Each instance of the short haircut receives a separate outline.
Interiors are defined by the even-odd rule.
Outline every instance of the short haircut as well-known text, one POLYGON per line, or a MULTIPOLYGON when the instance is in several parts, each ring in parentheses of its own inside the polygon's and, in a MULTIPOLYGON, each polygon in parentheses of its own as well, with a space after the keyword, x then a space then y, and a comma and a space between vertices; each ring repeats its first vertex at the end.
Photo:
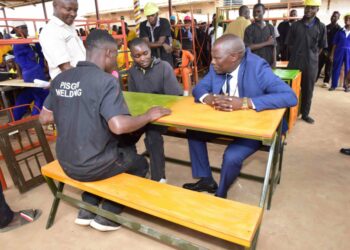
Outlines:
POLYGON ((145 45, 148 47, 149 47, 147 42, 145 41, 141 38, 136 38, 132 40, 129 44, 129 46, 130 50, 131 50, 137 46, 144 44, 145 45))
POLYGON ((101 46, 101 44, 105 44, 108 43, 112 44, 116 44, 115 40, 114 39, 106 30, 95 29, 90 32, 90 33, 87 37, 86 42, 86 46, 87 50, 91 50, 93 49, 101 46))
POLYGON ((341 15, 339 11, 334 11, 332 15, 337 14, 340 16, 341 15))
POLYGON ((245 12, 248 8, 249 9, 246 5, 242 5, 241 7, 240 5, 239 12, 239 16, 243 16, 241 15, 245 14, 245 12))
POLYGON ((266 9, 264 5, 265 4, 257 3, 259 4, 255 4, 253 8, 254 9, 260 7, 262 7, 265 13, 265 9, 266 9))

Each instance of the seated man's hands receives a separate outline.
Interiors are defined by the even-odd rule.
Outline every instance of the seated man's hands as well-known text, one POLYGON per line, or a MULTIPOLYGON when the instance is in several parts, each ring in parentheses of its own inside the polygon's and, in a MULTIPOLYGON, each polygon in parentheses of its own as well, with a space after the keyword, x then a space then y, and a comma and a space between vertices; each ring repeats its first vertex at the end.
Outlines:
POLYGON ((149 109, 146 113, 150 121, 151 122, 156 120, 164 116, 172 114, 170 109, 158 106, 157 106, 149 109))
POLYGON ((241 109, 243 101, 241 98, 230 96, 218 95, 220 96, 214 96, 213 107, 217 110, 231 112, 229 111, 239 110, 241 109))

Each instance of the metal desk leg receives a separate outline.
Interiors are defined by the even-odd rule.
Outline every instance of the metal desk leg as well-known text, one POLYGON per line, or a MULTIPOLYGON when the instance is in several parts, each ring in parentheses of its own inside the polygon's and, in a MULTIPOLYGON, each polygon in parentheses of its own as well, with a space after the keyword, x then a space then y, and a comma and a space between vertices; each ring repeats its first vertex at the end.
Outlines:
POLYGON ((262 190, 261 197, 259 204, 259 208, 260 207, 264 208, 265 203, 269 185, 270 180, 271 168, 272 168, 275 151, 275 148, 277 140, 277 135, 275 135, 272 143, 270 147, 267 165, 265 174, 263 186, 262 190))

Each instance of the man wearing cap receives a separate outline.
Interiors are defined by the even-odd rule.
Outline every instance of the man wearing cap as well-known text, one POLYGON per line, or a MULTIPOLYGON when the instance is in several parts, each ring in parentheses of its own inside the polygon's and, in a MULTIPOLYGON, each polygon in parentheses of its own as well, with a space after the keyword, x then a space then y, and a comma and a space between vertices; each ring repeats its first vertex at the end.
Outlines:
POLYGON ((286 40, 286 43, 289 49, 290 57, 288 68, 293 69, 298 69, 302 72, 301 91, 301 114, 304 121, 310 124, 314 124, 314 119, 309 116, 314 88, 318 71, 318 63, 319 55, 322 49, 327 48, 327 34, 325 25, 316 17, 318 11, 321 4, 321 0, 305 0, 304 18, 292 24, 286 40))
POLYGON ((85 48, 81 40, 77 34, 76 29, 73 23, 77 15, 78 8, 78 4, 77 0, 53 0, 54 15, 49 22, 43 29, 39 37, 40 43, 43 49, 43 52, 48 63, 51 79, 55 78, 59 73, 76 66, 77 62, 85 60, 85 48))
POLYGON ((178 35, 178 31, 179 31, 178 27, 176 27, 176 18, 173 14, 172 16, 170 16, 171 33, 171 37, 174 39, 176 39, 178 35))
POLYGON ((178 40, 181 42, 183 50, 184 49, 190 51, 192 51, 193 46, 192 45, 193 40, 193 36, 191 28, 191 17, 189 16, 185 16, 184 21, 184 25, 185 26, 181 27, 181 33, 178 34, 177 40, 178 40))
MULTIPOLYGON (((36 44, 13 44, 14 59, 16 63, 20 69, 20 76, 22 76, 24 82, 32 83, 34 79, 45 80, 49 80, 45 73, 45 69, 44 56, 42 52, 40 44, 36 43, 36 44)), ((32 115, 36 115, 39 114, 42 107, 45 99, 48 94, 47 90, 40 88, 25 88, 21 90, 21 93, 16 97, 15 106, 26 104, 30 104, 34 100, 34 106, 32 111, 32 115)), ((14 21, 11 26, 14 27, 13 31, 10 33, 15 33, 18 38, 28 38, 28 29, 26 23, 22 21, 14 21)), ((22 106, 24 107, 15 108, 13 109, 14 120, 18 120, 21 119, 27 110, 29 106, 22 106)))
POLYGON ((154 57, 159 58, 167 62, 171 65, 173 65, 171 39, 172 41, 170 24, 168 20, 164 18, 160 18, 158 15, 159 9, 157 5, 152 2, 148 2, 144 8, 144 13, 148 19, 140 24, 140 38, 143 38, 149 45, 151 49, 152 55, 154 57))
POLYGON ((226 29, 225 34, 231 34, 235 35, 239 37, 243 40, 244 38, 245 29, 251 24, 250 17, 250 12, 249 8, 245 5, 242 5, 239 9, 239 17, 228 25, 226 29))

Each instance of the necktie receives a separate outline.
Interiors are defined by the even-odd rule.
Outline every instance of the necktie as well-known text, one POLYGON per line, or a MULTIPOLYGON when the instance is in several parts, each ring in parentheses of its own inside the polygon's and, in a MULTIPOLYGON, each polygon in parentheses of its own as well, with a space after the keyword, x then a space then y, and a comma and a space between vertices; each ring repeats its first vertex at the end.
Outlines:
POLYGON ((230 94, 230 80, 232 79, 232 75, 230 74, 226 74, 226 81, 225 86, 226 84, 226 89, 225 94, 229 96, 230 94))

